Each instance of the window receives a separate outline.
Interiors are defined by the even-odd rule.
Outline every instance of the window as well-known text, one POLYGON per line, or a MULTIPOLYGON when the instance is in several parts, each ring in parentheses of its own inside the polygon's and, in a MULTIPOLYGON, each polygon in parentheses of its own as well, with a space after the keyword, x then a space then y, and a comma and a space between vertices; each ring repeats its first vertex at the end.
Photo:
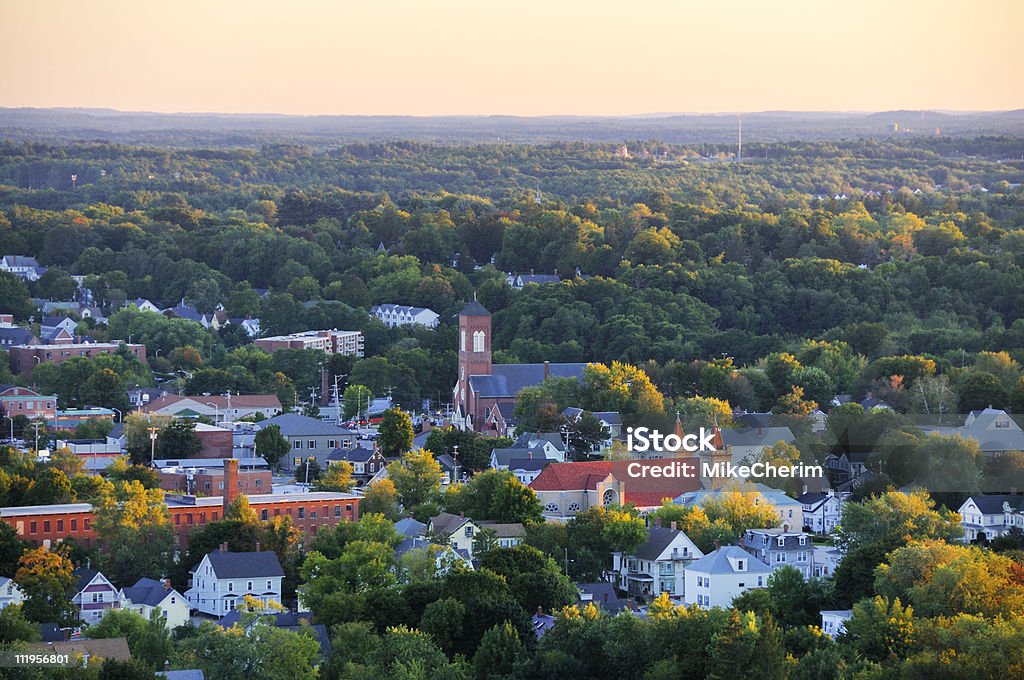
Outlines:
POLYGON ((758 587, 762 587, 763 585, 763 577, 758 575, 757 582, 758 587))
POLYGON ((247 584, 246 590, 248 591, 252 591, 253 589, 253 583, 252 581, 248 581, 247 584))
POLYGON ((337 448, 337 444, 336 440, 328 440, 328 447, 332 449, 337 448))
POLYGON ((780 547, 784 547, 785 543, 785 541, 784 537, 779 536, 777 540, 777 545, 780 547))
POLYGON ((745 561, 743 560, 738 560, 737 563, 737 570, 740 571, 744 571, 745 569, 745 561))
POLYGON ((272 581, 268 579, 266 582, 266 589, 267 591, 271 591, 272 589, 272 581))
POLYGON ((77 531, 77 519, 71 519, 70 522, 70 528, 72 532, 77 531))
POLYGON ((233 582, 228 582, 228 592, 233 592, 233 582))
POLYGON ((310 518, 312 519, 316 519, 318 515, 317 511, 315 510, 311 510, 310 513, 310 518))
POLYGON ((51 522, 48 520, 44 520, 43 525, 44 533, 49 533, 51 530, 51 522))
POLYGON ((38 526, 36 521, 32 521, 31 523, 30 521, 30 533, 33 534, 37 533, 37 526, 38 526))
POLYGON ((334 508, 334 516, 339 519, 342 515, 341 514, 341 506, 339 505, 335 505, 334 508))
POLYGON ((298 510, 298 518, 302 520, 305 516, 305 508, 303 507, 299 507, 298 510))
POLYGON ((262 480, 257 478, 254 482, 254 486, 257 488, 261 487, 261 484, 262 480))
POLYGON ((295 440, 293 444, 293 448, 298 450, 302 448, 302 444, 301 440, 295 440))
POLYGON ((317 448, 315 440, 310 440, 306 443, 308 443, 308 449, 313 450, 317 448))
POLYGON ((353 507, 351 503, 347 504, 346 505, 346 512, 352 513, 353 507))
POLYGON ((786 557, 784 553, 776 553, 776 560, 774 560, 778 563, 781 563, 786 561, 786 557))
POLYGON ((302 462, 302 461, 301 457, 294 457, 293 462, 294 460, 294 466, 297 467, 301 466, 302 462))
POLYGON ((806 545, 806 537, 804 536, 800 536, 799 541, 799 545, 803 546, 806 545))
POLYGON ((568 509, 570 513, 575 513, 580 512, 581 508, 579 503, 574 502, 570 504, 568 509))
POLYGON ((57 531, 59 532, 63 532, 64 530, 64 520, 57 520, 57 531))
POLYGON ((485 333, 482 331, 475 331, 473 334, 473 352, 485 352, 485 333))
POLYGON ((466 528, 465 532, 467 537, 469 537, 473 536, 473 532, 474 528, 472 525, 468 525, 466 528))
POLYGON ((466 332, 463 328, 460 331, 460 351, 466 351, 466 332))
POLYGON ((554 503, 549 503, 544 506, 544 512, 549 513, 559 513, 559 508, 558 504, 554 503))
POLYGON ((264 509, 261 510, 261 520, 266 521, 268 520, 268 510, 264 508, 264 509))
POLYGON ((607 506, 612 504, 615 499, 615 490, 609 489, 604 492, 603 497, 603 505, 607 506))

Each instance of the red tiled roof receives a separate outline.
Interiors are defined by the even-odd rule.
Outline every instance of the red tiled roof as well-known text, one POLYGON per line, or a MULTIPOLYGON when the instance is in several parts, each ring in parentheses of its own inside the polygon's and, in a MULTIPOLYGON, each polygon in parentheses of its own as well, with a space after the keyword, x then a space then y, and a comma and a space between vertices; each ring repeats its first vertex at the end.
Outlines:
MULTIPOLYGON (((536 491, 567 491, 594 490, 600 482, 611 476, 623 483, 624 502, 634 504, 638 507, 651 507, 660 506, 663 499, 675 497, 700 488, 700 477, 657 477, 631 476, 628 472, 628 466, 638 462, 642 467, 661 466, 683 459, 676 459, 599 461, 568 463, 553 463, 547 466, 529 486, 536 491)), ((699 464, 698 458, 686 458, 686 462, 699 464)))

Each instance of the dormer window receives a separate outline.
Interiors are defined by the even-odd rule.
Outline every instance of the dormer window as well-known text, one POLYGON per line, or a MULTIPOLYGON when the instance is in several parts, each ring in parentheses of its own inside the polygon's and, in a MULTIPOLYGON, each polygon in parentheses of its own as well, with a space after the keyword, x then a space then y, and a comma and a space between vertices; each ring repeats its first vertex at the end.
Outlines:
POLYGON ((777 543, 778 547, 784 547, 785 543, 785 538, 781 536, 777 538, 777 543))
POLYGON ((737 571, 745 571, 745 560, 740 559, 742 560, 737 560, 737 571))

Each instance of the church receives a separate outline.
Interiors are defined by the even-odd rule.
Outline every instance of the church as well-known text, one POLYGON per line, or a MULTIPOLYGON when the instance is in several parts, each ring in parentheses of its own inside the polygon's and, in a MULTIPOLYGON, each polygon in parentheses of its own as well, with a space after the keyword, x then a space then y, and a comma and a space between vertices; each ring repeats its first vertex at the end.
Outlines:
POLYGON ((453 423, 461 429, 492 433, 486 424, 493 409, 510 412, 521 389, 541 383, 549 377, 565 377, 581 379, 585 363, 492 364, 492 320, 490 312, 475 298, 459 313, 459 346, 458 379, 453 391, 453 423))

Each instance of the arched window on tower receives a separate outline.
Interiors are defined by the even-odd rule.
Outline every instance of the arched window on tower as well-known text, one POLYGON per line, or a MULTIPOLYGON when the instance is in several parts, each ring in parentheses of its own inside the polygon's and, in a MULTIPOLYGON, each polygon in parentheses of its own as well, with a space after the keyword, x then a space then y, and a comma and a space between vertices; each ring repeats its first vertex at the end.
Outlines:
POLYGON ((466 332, 463 328, 460 331, 460 351, 466 351, 466 332))
POLYGON ((485 333, 482 331, 475 331, 473 334, 473 352, 485 352, 485 341, 484 343, 485 333))

